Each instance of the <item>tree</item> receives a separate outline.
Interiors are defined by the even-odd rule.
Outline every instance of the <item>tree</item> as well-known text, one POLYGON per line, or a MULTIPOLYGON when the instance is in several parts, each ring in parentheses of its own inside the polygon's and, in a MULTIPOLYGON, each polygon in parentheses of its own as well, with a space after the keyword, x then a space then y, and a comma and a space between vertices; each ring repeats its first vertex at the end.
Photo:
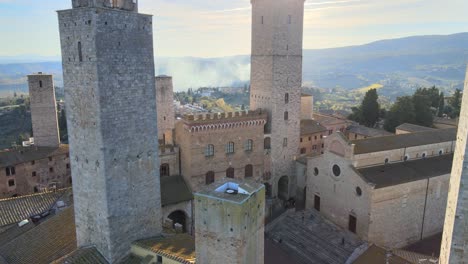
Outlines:
POLYGON ((347 118, 362 124, 368 127, 374 127, 379 118, 380 111, 380 107, 378 101, 378 95, 376 89, 371 89, 367 91, 361 104, 360 107, 356 107, 352 108, 353 113, 347 118))
POLYGON ((431 109, 432 103, 430 96, 422 94, 415 93, 412 98, 413 100, 415 118, 414 123, 418 125, 430 127, 433 125, 433 117, 431 109))
POLYGON ((415 109, 412 96, 405 96, 403 97, 398 97, 396 102, 395 102, 387 113, 387 116, 384 123, 384 127, 387 131, 391 132, 395 132, 395 128, 400 125, 404 123, 415 123, 415 109))
POLYGON ((462 95, 461 90, 457 89, 456 90, 453 96, 450 98, 449 103, 453 110, 450 117, 452 118, 459 117, 461 108, 462 95))
POLYGON ((443 113, 444 113, 445 105, 445 99, 444 94, 445 93, 441 92, 439 98, 439 103, 438 107, 437 116, 442 117, 443 113))

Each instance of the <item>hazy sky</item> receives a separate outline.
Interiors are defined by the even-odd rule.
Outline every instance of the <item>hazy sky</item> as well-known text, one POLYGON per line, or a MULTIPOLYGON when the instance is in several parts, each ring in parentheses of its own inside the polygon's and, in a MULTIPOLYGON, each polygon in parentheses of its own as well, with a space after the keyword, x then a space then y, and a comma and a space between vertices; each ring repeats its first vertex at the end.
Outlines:
MULTIPOLYGON (((467 0, 308 0, 306 3, 304 37, 304 48, 325 48, 361 44, 377 40, 415 35, 446 34, 468 31, 467 0)), ((250 53, 250 25, 251 19, 250 0, 139 0, 140 12, 154 15, 155 44, 157 56, 182 56, 217 57, 250 53)), ((52 56, 60 55, 56 10, 71 8, 71 0, 0 0, 0 56, 13 56, 25 54, 52 56)))

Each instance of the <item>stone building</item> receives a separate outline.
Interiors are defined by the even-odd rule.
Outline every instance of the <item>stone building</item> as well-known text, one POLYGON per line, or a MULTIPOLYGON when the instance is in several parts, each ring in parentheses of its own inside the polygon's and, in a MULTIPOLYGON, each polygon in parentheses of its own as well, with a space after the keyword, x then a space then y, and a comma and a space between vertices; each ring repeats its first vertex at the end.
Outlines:
POLYGON ((214 185, 206 186, 194 194, 195 226, 195 239, 197 263, 212 264, 224 263, 227 264, 264 264, 264 226, 265 204, 265 188, 263 184, 252 181, 239 181, 227 179, 223 181, 218 181, 214 185))
POLYGON ((87 1, 73 0, 73 9, 58 11, 64 81, 65 97, 67 104, 67 121, 69 134, 77 243, 79 247, 94 246, 109 262, 114 263, 127 254, 133 241, 152 236, 158 236, 161 232, 161 206, 156 111, 152 16, 138 13, 136 1, 131 0, 107 1, 87 1))
POLYGON ((352 123, 351 121, 344 118, 331 115, 329 115, 318 113, 314 113, 313 118, 315 121, 319 122, 322 126, 326 127, 328 132, 326 136, 330 135, 335 132, 340 132, 344 133, 345 132, 347 127, 352 123))
POLYGON ((433 128, 407 123, 405 123, 398 126, 394 129, 396 130, 395 133, 396 134, 415 133, 415 132, 430 131, 435 129, 433 128))
POLYGON ((31 112, 32 125, 34 136, 34 145, 40 147, 58 147, 60 143, 59 131, 58 126, 57 107, 55 95, 55 89, 52 75, 45 75, 40 72, 37 74, 27 76, 29 89, 31 112))
POLYGON ((269 165, 265 165, 265 173, 272 176, 267 183, 272 186, 273 196, 278 196, 284 198, 289 198, 291 186, 294 181, 294 161, 298 154, 300 133, 302 70, 302 51, 304 0, 279 0, 275 1, 263 0, 252 0, 252 40, 250 109, 265 109, 268 113, 268 120, 265 129, 265 139, 271 142, 271 150, 267 157, 269 165), (280 188, 287 189, 280 193, 280 188))
MULTIPOLYGON (((450 187, 448 195, 448 200, 445 218, 445 222, 442 241, 440 260, 440 264, 459 263, 465 263, 468 258, 468 233, 466 228, 468 220, 466 213, 468 206, 466 199, 468 195, 468 177, 466 147, 468 140, 468 96, 463 96, 459 123, 458 128, 457 140, 450 182, 450 187)), ((465 95, 468 88, 468 69, 467 71, 465 85, 465 95)))
POLYGON ((257 111, 199 115, 189 115, 177 122, 175 132, 177 144, 180 148, 181 173, 193 191, 197 191, 202 187, 223 178, 243 179, 252 177, 257 180, 262 179, 264 172, 264 154, 269 145, 264 145, 263 128, 266 122, 267 116, 265 112, 257 111))
POLYGON ((394 134, 381 129, 370 128, 362 125, 356 124, 352 124, 348 126, 344 132, 348 139, 350 140, 365 139, 370 137, 374 137, 389 136, 394 134))
POLYGON ((315 120, 301 120, 300 148, 300 155, 310 156, 314 156, 318 155, 323 154, 322 150, 324 146, 324 136, 327 135, 328 131, 327 129, 315 120))
POLYGON ((306 193, 307 198, 306 203, 307 208, 314 208, 334 223, 355 233, 364 240, 389 248, 399 248, 441 232, 443 224, 451 166, 455 144, 456 130, 448 129, 372 138, 350 141, 341 133, 335 133, 326 140, 324 155, 307 159, 306 180, 307 184, 306 193))
POLYGON ((301 94, 301 120, 308 120, 313 119, 313 108, 314 104, 313 97, 312 95, 306 94, 302 93, 304 94, 301 94))
POLYGON ((160 144, 165 145, 169 145, 173 144, 173 131, 175 127, 175 114, 173 100, 173 88, 172 77, 164 75, 159 75, 161 76, 156 76, 156 91, 157 109, 158 139, 160 140, 160 144))

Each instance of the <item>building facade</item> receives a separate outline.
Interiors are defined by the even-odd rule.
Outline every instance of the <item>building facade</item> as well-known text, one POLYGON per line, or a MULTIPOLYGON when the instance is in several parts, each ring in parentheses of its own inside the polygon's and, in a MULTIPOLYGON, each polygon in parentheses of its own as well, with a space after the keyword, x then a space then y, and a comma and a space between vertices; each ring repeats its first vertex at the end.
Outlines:
POLYGON ((417 134, 409 134, 372 138, 350 141, 341 133, 335 133, 326 140, 324 155, 307 159, 307 170, 306 206, 317 210, 334 223, 355 233, 363 239, 387 248, 399 248, 436 234, 442 230, 447 197, 448 185, 454 148, 455 131, 436 130, 417 134))
POLYGON ((319 123, 314 120, 301 120, 300 148, 299 152, 301 156, 315 156, 323 154, 324 142, 324 136, 326 136, 328 132, 326 128, 319 123))
POLYGON ((280 0, 276 1, 260 0, 252 0, 252 41, 250 109, 265 109, 268 113, 268 119, 265 129, 265 136, 271 143, 271 151, 268 158, 271 165, 266 173, 272 177, 267 182, 273 186, 273 196, 289 196, 289 191, 279 194, 279 189, 281 185, 289 186, 294 179, 294 163, 299 147, 301 109, 302 61, 303 20, 304 8, 304 0, 280 0))
POLYGON ((137 13, 137 4, 133 0, 109 1, 85 1, 73 0, 73 9, 58 11, 67 117, 70 147, 77 242, 79 247, 93 245, 109 262, 114 263, 124 256, 130 249, 131 242, 142 238, 159 235, 162 229, 161 218, 161 206, 156 113, 152 16, 137 13))
POLYGON ((263 134, 263 130, 267 117, 265 112, 259 111, 242 112, 200 115, 196 116, 190 115, 177 122, 176 127, 176 142, 180 148, 181 172, 187 182, 194 191, 217 180, 225 178, 243 179, 247 178, 262 179, 264 172, 264 156, 265 150, 263 134))

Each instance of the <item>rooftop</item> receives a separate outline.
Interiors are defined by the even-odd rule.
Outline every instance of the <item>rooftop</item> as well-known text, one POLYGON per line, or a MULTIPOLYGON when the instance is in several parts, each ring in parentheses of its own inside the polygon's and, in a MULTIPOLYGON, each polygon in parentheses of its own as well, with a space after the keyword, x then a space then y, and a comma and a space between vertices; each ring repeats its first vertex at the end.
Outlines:
POLYGON ((366 136, 369 137, 376 137, 393 135, 395 134, 388 132, 384 130, 376 129, 367 127, 362 125, 354 124, 347 128, 347 131, 353 133, 366 136))
POLYGON ((428 131, 387 136, 379 137, 375 137, 364 139, 349 141, 355 145, 354 150, 354 154, 362 154, 402 148, 434 144, 438 143, 445 142, 455 141, 457 131, 453 128, 448 129, 439 129, 428 131))
POLYGON ((182 176, 170 176, 166 177, 161 177, 161 202, 163 206, 174 204, 185 201, 189 201, 193 199, 192 193, 182 176))
POLYGON ((137 246, 142 248, 158 254, 170 259, 186 264, 195 263, 195 238, 187 234, 178 234, 174 235, 163 236, 141 240, 134 242, 132 246, 137 246))
POLYGON ((300 127, 300 134, 303 135, 313 134, 322 132, 326 132, 327 130, 324 126, 320 125, 320 123, 314 120, 301 120, 300 127))
POLYGON ((232 179, 224 179, 203 187, 202 189, 195 193, 195 196, 202 196, 209 197, 215 199, 227 201, 240 204, 244 202, 253 194, 264 188, 264 185, 256 182, 252 180, 245 180, 241 181, 236 179, 232 179))
POLYGON ((321 124, 325 126, 329 125, 340 124, 348 122, 350 122, 344 118, 335 116, 322 114, 314 113, 313 115, 313 119, 321 124))
POLYGON ((396 130, 401 130, 413 133, 414 132, 431 131, 436 129, 428 127, 413 124, 407 123, 405 123, 401 125, 397 127, 396 126, 396 130))
POLYGON ((202 125, 214 123, 224 120, 233 121, 231 120, 242 121, 248 121, 255 120, 259 119, 266 120, 267 116, 267 112, 260 109, 259 110, 251 111, 230 112, 226 113, 213 113, 193 115, 187 115, 183 116, 182 120, 187 124, 194 125, 202 125))
POLYGON ((375 189, 397 185, 420 180, 439 176, 451 173, 453 154, 449 155, 444 155, 431 158, 422 159, 404 162, 400 162, 396 163, 359 169, 356 169, 368 183, 375 185, 375 189))
POLYGON ((12 166, 23 163, 28 162, 35 160, 38 160, 59 155, 67 154, 69 151, 69 146, 64 144, 63 144, 56 148, 52 147, 34 147, 36 146, 13 149, 4 151, 0 151, 0 167, 12 166))

